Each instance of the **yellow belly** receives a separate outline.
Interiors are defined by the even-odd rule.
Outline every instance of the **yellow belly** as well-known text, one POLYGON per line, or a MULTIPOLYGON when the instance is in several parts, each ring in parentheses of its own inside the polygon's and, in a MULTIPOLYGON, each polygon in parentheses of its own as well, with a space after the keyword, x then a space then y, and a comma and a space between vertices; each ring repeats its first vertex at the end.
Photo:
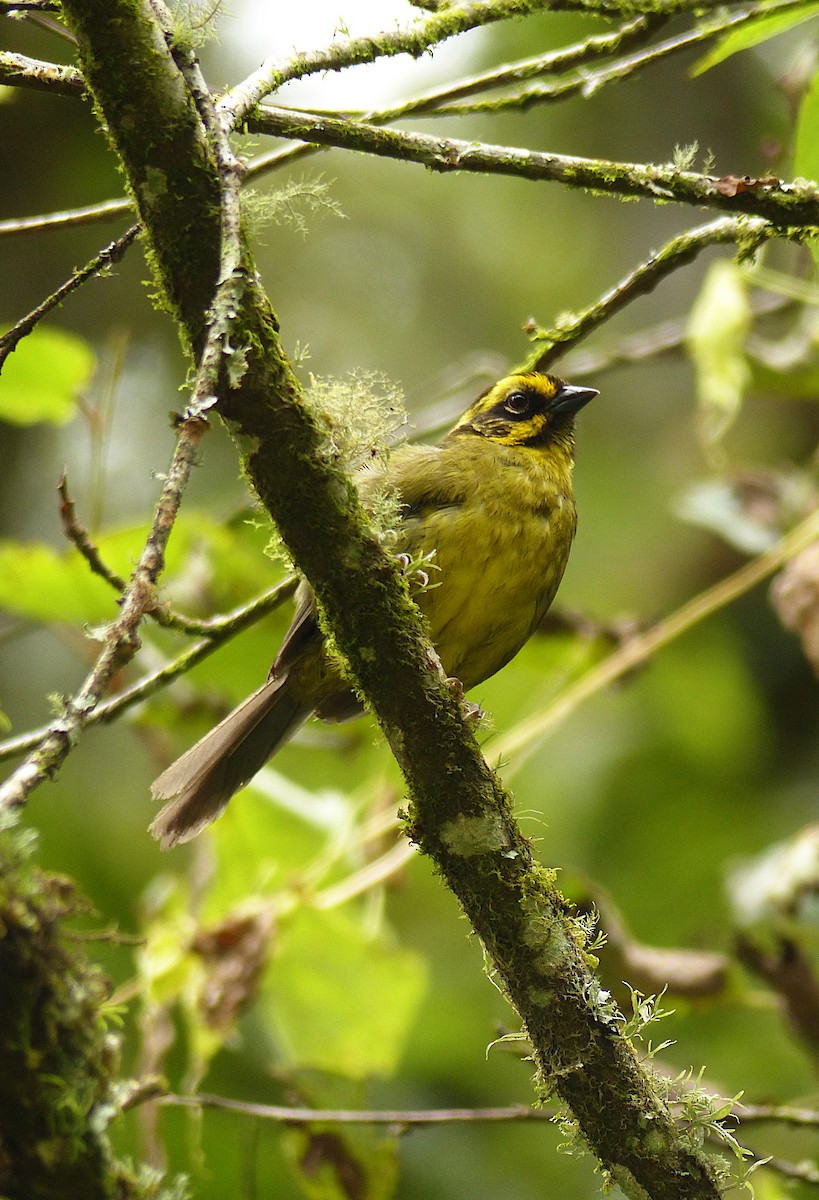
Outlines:
POLYGON ((569 479, 547 475, 533 454, 516 450, 498 454, 498 448, 476 441, 472 461, 458 463, 475 482, 468 494, 454 503, 429 505, 404 522, 406 551, 416 557, 434 550, 429 586, 414 597, 429 623, 431 636, 447 674, 458 678, 468 690, 497 672, 517 653, 549 608, 565 569, 577 520, 569 479))

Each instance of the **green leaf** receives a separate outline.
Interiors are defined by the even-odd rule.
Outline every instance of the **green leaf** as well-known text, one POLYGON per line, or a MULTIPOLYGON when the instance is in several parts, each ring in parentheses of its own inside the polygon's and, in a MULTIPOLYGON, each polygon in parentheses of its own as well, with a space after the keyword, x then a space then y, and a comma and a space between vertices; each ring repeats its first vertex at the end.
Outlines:
MULTIPOLYGON (((44 543, 28 543, 0 539, 0 608, 30 620, 95 625, 112 619, 116 614, 117 592, 92 571, 74 547, 61 552, 44 543)), ((203 514, 190 511, 178 520, 166 556, 166 576, 172 601, 187 611, 201 607, 202 592, 208 608, 233 604, 274 583, 279 573, 242 532, 227 528, 203 514)), ((94 538, 105 565, 125 579, 129 578, 147 537, 147 527, 140 525, 110 530, 94 538)))
MULTIPOLYGON (((819 180, 819 73, 817 73, 802 101, 795 128, 794 163, 794 175, 808 180, 819 180)), ((819 242, 815 238, 808 243, 815 262, 819 266, 819 242)))
POLYGON ((687 346, 696 370, 701 435, 706 445, 716 445, 736 419, 751 374, 744 351, 745 341, 752 318, 744 272, 732 260, 720 260, 711 267, 690 315, 687 333, 687 346))
POLYGON ((62 555, 44 543, 21 543, 3 539, 0 543, 0 608, 26 619, 45 622, 96 623, 113 619, 116 614, 116 592, 98 576, 94 576, 77 551, 62 555))
POLYGON ((309 791, 269 766, 265 773, 248 786, 213 827, 210 835, 214 858, 213 881, 204 900, 203 914, 208 921, 218 920, 234 907, 243 904, 250 895, 274 897, 299 873, 306 873, 318 857, 326 854, 331 843, 341 844, 353 821, 353 807, 349 797, 329 789, 309 791))
POLYGON ((388 945, 383 938, 373 937, 352 913, 338 909, 326 911, 302 909, 282 927, 279 946, 266 975, 260 1006, 275 1031, 284 1063, 293 1067, 309 1067, 361 1079, 371 1075, 390 1076, 397 1067, 426 987, 426 973, 423 961, 416 953, 388 945))
POLYGON ((0 420, 19 425, 29 425, 41 422, 60 424, 70 421, 75 415, 77 394, 88 385, 95 366, 95 357, 87 343, 75 335, 53 328, 39 328, 21 341, 4 362, 0 379, 0 420))
POLYGON ((819 180, 819 73, 817 73, 802 102, 795 129, 794 168, 794 175, 810 180, 819 180))
POLYGON ((810 19, 819 14, 819 1, 810 0, 804 4, 784 11, 758 17, 729 32, 719 39, 713 47, 695 63, 691 69, 692 76, 696 76, 705 72, 739 52, 749 49, 782 33, 810 19))

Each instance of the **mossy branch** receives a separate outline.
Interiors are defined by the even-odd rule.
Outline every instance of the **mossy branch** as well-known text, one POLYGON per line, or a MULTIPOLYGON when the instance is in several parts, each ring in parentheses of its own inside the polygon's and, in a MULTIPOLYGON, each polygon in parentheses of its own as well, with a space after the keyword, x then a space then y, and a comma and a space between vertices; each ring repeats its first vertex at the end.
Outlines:
POLYGON ((819 224, 819 192, 815 183, 766 179, 717 178, 679 168, 673 164, 657 165, 611 161, 535 151, 529 149, 378 128, 362 122, 278 108, 260 104, 247 126, 252 130, 310 143, 331 146, 414 163, 440 173, 461 172, 509 176, 541 182, 557 182, 615 196, 645 198, 664 203, 672 202, 764 217, 782 227, 804 226, 813 229, 819 224))
POLYGON ((163 1195, 156 1172, 136 1174, 113 1158, 106 1130, 116 1111, 111 1094, 118 1067, 117 1041, 106 1030, 101 1011, 109 989, 98 968, 89 962, 82 950, 66 942, 61 929, 65 920, 87 908, 64 877, 43 874, 32 865, 32 835, 14 827, 7 815, 0 824, 0 1001, 3 1017, 0 1045, 0 1194, 8 1200, 160 1200, 163 1195))

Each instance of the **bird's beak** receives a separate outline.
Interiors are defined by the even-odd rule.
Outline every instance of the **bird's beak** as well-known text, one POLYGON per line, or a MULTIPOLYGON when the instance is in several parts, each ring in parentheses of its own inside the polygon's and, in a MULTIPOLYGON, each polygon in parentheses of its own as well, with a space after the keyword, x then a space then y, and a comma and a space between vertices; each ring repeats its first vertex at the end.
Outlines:
POLYGON ((578 412, 592 399, 599 394, 598 390, 591 388, 564 384, 557 393, 552 403, 552 411, 562 415, 573 416, 578 412))

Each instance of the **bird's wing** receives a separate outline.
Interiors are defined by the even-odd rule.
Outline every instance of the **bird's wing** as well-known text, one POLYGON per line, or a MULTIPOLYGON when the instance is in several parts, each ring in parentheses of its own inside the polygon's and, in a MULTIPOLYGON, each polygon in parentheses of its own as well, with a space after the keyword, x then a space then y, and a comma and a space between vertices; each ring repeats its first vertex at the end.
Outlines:
POLYGON ((466 498, 468 489, 466 480, 445 449, 437 446, 404 445, 394 450, 384 467, 366 467, 360 472, 357 480, 364 504, 377 489, 384 487, 397 492, 401 505, 401 518, 406 522, 421 515, 427 509, 460 505, 466 498))
MULTIPOLYGON (((356 480, 364 507, 368 507, 377 491, 384 488, 397 492, 400 502, 400 512, 405 545, 398 545, 399 552, 405 548, 414 549, 417 538, 413 529, 427 510, 459 506, 466 498, 467 486, 462 473, 451 464, 446 451, 434 446, 404 445, 395 450, 384 464, 367 465, 358 474, 356 480)), ((323 638, 317 618, 315 598, 307 582, 302 582, 296 595, 296 612, 271 670, 271 678, 281 675, 312 650, 317 650, 323 638)))

